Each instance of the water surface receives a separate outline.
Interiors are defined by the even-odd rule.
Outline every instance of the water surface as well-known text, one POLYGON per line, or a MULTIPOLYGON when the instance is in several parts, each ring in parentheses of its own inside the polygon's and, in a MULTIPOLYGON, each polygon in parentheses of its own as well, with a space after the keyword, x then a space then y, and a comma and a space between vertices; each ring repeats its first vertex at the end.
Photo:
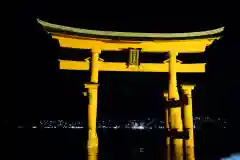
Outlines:
MULTIPOLYGON (((80 160, 88 159, 86 146, 87 140, 87 132, 82 129, 42 129, 44 130, 36 129, 18 129, 16 133, 16 154, 19 159, 24 159, 34 157, 34 159, 47 159, 80 160)), ((102 129, 98 131, 99 143, 98 160, 123 160, 121 159, 155 160, 166 159, 166 149, 164 146, 165 141, 162 130, 149 131, 141 130, 126 130, 102 129)), ((219 131, 213 131, 210 133, 196 133, 195 138, 195 159, 208 160, 218 159, 229 156, 232 153, 237 152, 237 146, 233 145, 229 139, 228 133, 223 130, 219 131)))

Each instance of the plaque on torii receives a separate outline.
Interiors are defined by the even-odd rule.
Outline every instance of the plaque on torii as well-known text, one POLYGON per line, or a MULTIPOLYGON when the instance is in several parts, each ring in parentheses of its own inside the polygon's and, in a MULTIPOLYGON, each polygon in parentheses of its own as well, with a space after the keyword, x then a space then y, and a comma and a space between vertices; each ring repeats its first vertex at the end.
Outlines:
POLYGON ((129 56, 128 67, 137 67, 138 68, 140 64, 139 59, 139 54, 141 49, 137 48, 139 49, 131 48, 129 48, 129 56))

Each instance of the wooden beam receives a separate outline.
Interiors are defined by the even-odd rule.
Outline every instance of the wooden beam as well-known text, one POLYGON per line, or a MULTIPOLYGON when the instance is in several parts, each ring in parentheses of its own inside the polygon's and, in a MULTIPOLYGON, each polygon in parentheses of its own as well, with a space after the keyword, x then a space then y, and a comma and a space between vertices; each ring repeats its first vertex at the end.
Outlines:
POLYGON ((53 35, 53 39, 54 38, 58 39, 61 47, 72 48, 87 49, 96 48, 101 48, 102 51, 119 51, 123 49, 132 48, 141 48, 142 53, 143 52, 167 52, 172 51, 180 53, 193 53, 204 52, 206 47, 207 46, 211 44, 216 38, 197 39, 189 40, 169 40, 147 41, 142 41, 137 43, 135 42, 121 43, 121 41, 113 43, 106 41, 96 40, 92 39, 71 38, 63 35, 61 36, 57 35, 53 35))
MULTIPOLYGON (((126 63, 120 62, 99 62, 99 71, 109 71, 128 72, 169 72, 169 67, 168 63, 141 63, 139 67, 134 67, 136 66, 130 67, 132 66, 128 67, 126 63)), ((76 61, 60 60, 60 69, 65 70, 89 70, 89 62, 81 61, 76 61)), ((177 72, 184 73, 204 73, 205 71, 205 63, 193 64, 184 64, 178 63, 176 69, 177 67, 177 72)))

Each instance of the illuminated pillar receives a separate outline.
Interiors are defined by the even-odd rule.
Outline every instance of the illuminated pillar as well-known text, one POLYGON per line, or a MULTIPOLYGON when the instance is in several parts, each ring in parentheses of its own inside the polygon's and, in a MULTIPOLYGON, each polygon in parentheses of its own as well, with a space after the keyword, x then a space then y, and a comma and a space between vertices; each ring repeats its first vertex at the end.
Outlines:
POLYGON ((184 107, 184 128, 188 129, 189 133, 189 138, 188 140, 184 140, 184 144, 186 148, 186 150, 185 152, 187 153, 188 159, 194 159, 194 131, 193 120, 192 103, 192 90, 193 90, 195 86, 193 85, 181 85, 183 92, 187 97, 187 103, 184 107))
MULTIPOLYGON (((165 110, 165 120, 164 125, 166 126, 164 126, 166 130, 169 130, 169 109, 166 105, 165 110)), ((168 92, 164 92, 164 97, 165 101, 168 101, 168 92)), ((169 146, 170 144, 170 137, 167 137, 166 140, 166 145, 169 146)))
POLYGON ((92 149, 88 149, 88 160, 97 160, 98 158, 98 149, 96 148, 90 148, 92 149))
MULTIPOLYGON (((168 106, 165 106, 165 119, 164 124, 165 130, 169 131, 170 127, 169 129, 169 110, 168 106)), ((167 160, 171 158, 170 156, 171 156, 170 140, 170 138, 167 134, 166 139, 166 158, 167 160)), ((166 92, 168 91, 164 92, 164 98, 167 103, 168 99, 168 92, 166 92)))
POLYGON ((91 67, 90 65, 91 73, 91 80, 89 80, 93 83, 98 83, 98 76, 99 70, 98 72, 99 68, 99 56, 101 52, 101 50, 97 48, 95 48, 91 50, 92 57, 91 58, 91 67))
POLYGON ((84 87, 88 89, 88 96, 89 100, 88 109, 88 148, 98 147, 98 140, 96 128, 97 109, 98 93, 98 69, 99 59, 99 55, 101 52, 101 50, 97 49, 93 49, 91 50, 92 58, 91 56, 90 77, 90 83, 86 83, 84 87))
MULTIPOLYGON (((168 99, 171 100, 179 101, 179 95, 177 85, 177 74, 176 70, 177 58, 176 58, 178 54, 177 52, 169 52, 169 91, 168 99)), ((170 124, 170 128, 173 129, 177 129, 178 132, 182 132, 183 130, 181 114, 181 106, 176 106, 178 107, 172 107, 169 109, 170 119, 169 117, 170 124)), ((183 140, 181 139, 173 139, 174 150, 176 154, 177 157, 182 157, 183 153, 183 140)))
POLYGON ((168 90, 169 95, 169 99, 174 99, 179 100, 179 96, 177 86, 177 74, 176 70, 177 58, 176 58, 178 54, 177 52, 170 52, 168 53, 169 57, 169 92, 168 90))

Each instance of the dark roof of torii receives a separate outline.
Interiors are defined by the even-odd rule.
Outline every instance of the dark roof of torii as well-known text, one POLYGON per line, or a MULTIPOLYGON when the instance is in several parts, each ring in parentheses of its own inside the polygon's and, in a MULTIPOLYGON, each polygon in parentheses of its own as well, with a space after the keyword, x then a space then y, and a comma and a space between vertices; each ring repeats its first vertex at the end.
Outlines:
POLYGON ((127 32, 132 32, 155 33, 175 33, 194 32, 211 30, 223 27, 223 23, 220 19, 209 18, 195 17, 197 18, 189 17, 146 17, 144 18, 138 17, 126 19, 122 18, 111 19, 105 18, 100 19, 96 17, 91 17, 86 15, 85 17, 80 16, 75 17, 66 13, 67 14, 63 15, 59 14, 58 16, 51 15, 47 16, 39 16, 40 19, 51 23, 56 24, 78 28, 88 29, 93 30, 112 31, 127 32))
POLYGON ((222 27, 215 29, 211 30, 194 32, 174 33, 161 33, 131 32, 124 32, 104 30, 97 30, 89 29, 77 28, 69 26, 50 23, 42 20, 38 19, 38 22, 44 27, 46 31, 50 32, 56 35, 60 34, 70 36, 88 37, 97 38, 102 38, 120 40, 128 39, 129 40, 149 40, 166 39, 170 40, 177 39, 190 39, 207 38, 220 37, 224 31, 224 27, 222 27))

